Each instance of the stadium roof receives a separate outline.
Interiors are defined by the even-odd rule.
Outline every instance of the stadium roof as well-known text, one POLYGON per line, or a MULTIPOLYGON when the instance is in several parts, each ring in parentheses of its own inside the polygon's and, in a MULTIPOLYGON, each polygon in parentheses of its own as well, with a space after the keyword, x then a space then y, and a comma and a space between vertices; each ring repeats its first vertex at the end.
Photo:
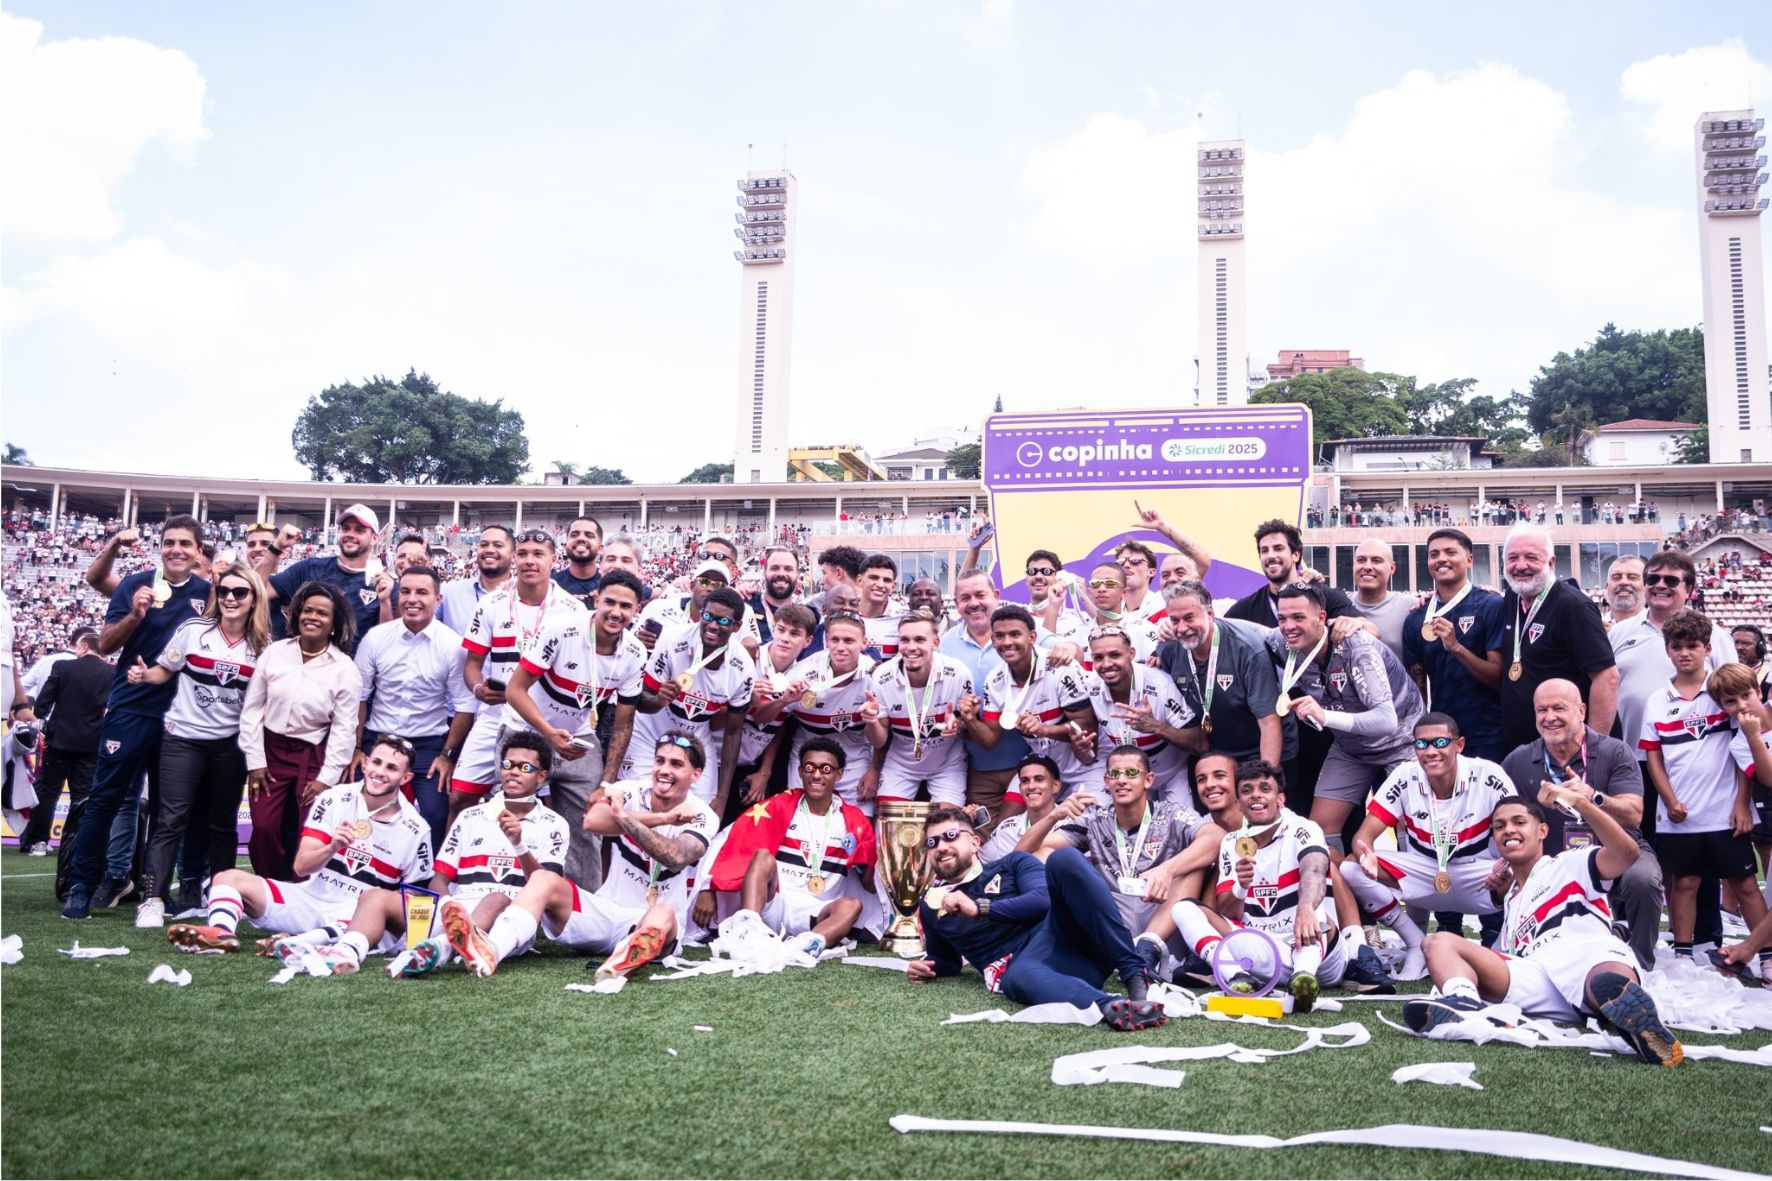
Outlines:
POLYGON ((1699 429, 1702 424, 1673 421, 1636 418, 1602 425, 1592 428, 1597 432, 1625 432, 1634 431, 1655 432, 1699 429))

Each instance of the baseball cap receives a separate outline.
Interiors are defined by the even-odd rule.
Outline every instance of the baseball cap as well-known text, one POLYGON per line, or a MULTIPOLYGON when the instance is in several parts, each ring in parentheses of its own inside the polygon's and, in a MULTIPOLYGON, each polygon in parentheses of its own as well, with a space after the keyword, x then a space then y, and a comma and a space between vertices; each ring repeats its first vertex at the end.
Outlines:
POLYGON ((716 559, 705 559, 694 569, 693 576, 698 579, 709 575, 718 576, 722 581, 730 583, 731 579, 730 571, 723 561, 716 559))
POLYGON ((354 518, 366 526, 373 532, 379 532, 380 526, 379 519, 373 510, 360 502, 346 507, 338 513, 338 520, 341 524, 346 518, 354 518))

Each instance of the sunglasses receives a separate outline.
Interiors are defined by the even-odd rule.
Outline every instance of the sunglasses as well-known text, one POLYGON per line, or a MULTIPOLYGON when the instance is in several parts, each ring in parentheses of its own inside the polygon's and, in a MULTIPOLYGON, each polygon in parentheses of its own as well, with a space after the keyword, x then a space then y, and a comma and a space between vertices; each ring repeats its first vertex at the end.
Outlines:
POLYGON ((1103 579, 1091 579, 1087 584, 1090 589, 1111 589, 1118 588, 1122 586, 1121 580, 1105 578, 1103 579))
POLYGON ((801 772, 804 777, 817 776, 834 776, 838 774, 838 769, 835 764, 825 763, 802 763, 801 772))
POLYGON ((224 585, 217 588, 216 592, 218 600, 242 600, 250 598, 254 592, 250 586, 228 586, 224 585))
POLYGON ((1645 586, 1665 585, 1671 587, 1677 587, 1684 584, 1685 580, 1683 575, 1677 573, 1673 574, 1644 574, 1643 581, 1645 586))
POLYGON ((1025 569, 1025 574, 1030 577, 1053 577, 1057 572, 1056 568, 1049 566, 1030 566, 1025 569))
POLYGON ((708 610, 702 610, 701 617, 702 622, 710 622, 722 627, 734 627, 738 621, 733 616, 725 614, 717 615, 708 610))
POLYGON ((1103 625, 1092 630, 1089 637, 1091 641, 1115 636, 1129 640, 1129 636, 1125 629, 1118 625, 1103 625))
POLYGON ((543 530, 528 530, 517 535, 515 540, 519 543, 538 543, 551 545, 555 544, 555 539, 551 534, 543 530))
POLYGON ((1144 773, 1140 768, 1126 768, 1110 769, 1104 771, 1104 777, 1109 780, 1122 779, 1135 780, 1141 777, 1144 773))
POLYGON ((846 610, 833 610, 825 614, 825 622, 828 623, 839 620, 847 620, 853 622, 865 624, 862 616, 855 612, 846 610))
POLYGON ((1141 556, 1127 555, 1118 558, 1118 563, 1123 566, 1131 565, 1136 566, 1149 565, 1149 560, 1141 556))
POLYGON ((687 751, 693 749, 694 743, 691 738, 681 735, 672 735, 659 739, 657 746, 672 745, 687 751))
POLYGON ((525 774, 532 774, 541 769, 538 763, 528 760, 515 761, 507 758, 500 761, 501 770, 508 771, 515 770, 525 774))
POLYGON ((1416 751, 1427 750, 1430 746, 1434 749, 1441 750, 1447 749, 1455 739, 1447 736, 1437 736, 1431 739, 1423 738, 1417 738, 1413 740, 1413 746, 1416 751))
POLYGON ((708 577, 705 577, 696 579, 696 585, 704 590, 712 590, 724 587, 728 584, 724 579, 708 577))
POLYGON ((958 839, 964 833, 972 831, 958 827, 951 827, 940 832, 926 837, 925 842, 926 849, 933 850, 942 842, 952 842, 958 839))

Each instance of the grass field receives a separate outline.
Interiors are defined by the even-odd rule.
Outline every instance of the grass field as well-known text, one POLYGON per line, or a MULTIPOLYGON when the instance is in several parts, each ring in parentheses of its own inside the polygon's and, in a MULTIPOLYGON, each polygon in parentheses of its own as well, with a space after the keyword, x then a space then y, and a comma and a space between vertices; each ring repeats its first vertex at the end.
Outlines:
MULTIPOLYGON (((380 974, 268 986, 275 965, 252 957, 176 957, 159 932, 134 931, 126 907, 74 924, 55 916, 45 864, 5 854, 0 929, 24 937, 25 960, 0 972, 1 1168, 7 1177, 178 1176, 713 1176, 1070 1177, 1074 1176, 1505 1177, 1617 1175, 1489 1156, 1345 1147, 1251 1150, 1033 1137, 895 1134, 886 1123, 893 1114, 1141 1126, 1280 1135, 1397 1122, 1527 1130, 1755 1172, 1772 1166, 1767 1077, 1753 1066, 1694 1062, 1671 1071, 1589 1054, 1428 1043, 1382 1028, 1372 1010, 1399 1016, 1390 1003, 1301 1018, 1302 1024, 1364 1020, 1374 1039, 1359 1050, 1319 1050, 1258 1065, 1191 1062, 1180 1090, 1121 1085, 1057 1088, 1048 1079, 1054 1056, 1127 1043, 1128 1037, 1097 1027, 937 1025, 947 1014, 997 1007, 974 974, 914 988, 890 972, 836 965, 747 979, 635 980, 617 997, 567 993, 565 983, 590 980, 580 959, 557 954, 515 962, 490 980, 471 980, 454 967, 429 980, 392 982, 380 974), (1418 1061, 1474 1059, 1484 1091, 1389 1082, 1392 1070, 1418 1061), (76 962, 54 953, 77 938, 86 946, 130 946, 129 957, 76 962), (147 973, 161 961, 192 970, 191 987, 146 986, 147 973)), ((1293 1046, 1299 1034, 1190 1019, 1136 1037, 1159 1045, 1293 1046)))

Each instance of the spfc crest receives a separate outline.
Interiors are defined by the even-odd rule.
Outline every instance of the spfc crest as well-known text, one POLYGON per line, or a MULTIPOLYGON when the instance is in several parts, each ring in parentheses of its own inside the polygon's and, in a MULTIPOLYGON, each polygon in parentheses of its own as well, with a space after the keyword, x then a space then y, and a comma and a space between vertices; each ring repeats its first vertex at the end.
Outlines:
POLYGON ((1464 615, 1457 618, 1457 628, 1461 634, 1468 633, 1474 625, 1475 618, 1474 615, 1464 615))
POLYGON ((1227 691, 1234 682, 1234 675, 1230 674, 1221 674, 1216 677, 1217 686, 1220 691, 1227 691))
POLYGON ((1528 642, 1535 643, 1543 633, 1545 629, 1545 625, 1541 623, 1534 623, 1528 629, 1528 642))
POLYGON ((1334 671, 1329 674, 1329 680, 1332 690, 1338 694, 1344 691, 1347 683, 1347 675, 1345 671, 1334 671))
POLYGON ((213 667, 217 684, 221 686, 228 686, 241 679, 240 675, 242 668, 241 664, 216 661, 213 667))

